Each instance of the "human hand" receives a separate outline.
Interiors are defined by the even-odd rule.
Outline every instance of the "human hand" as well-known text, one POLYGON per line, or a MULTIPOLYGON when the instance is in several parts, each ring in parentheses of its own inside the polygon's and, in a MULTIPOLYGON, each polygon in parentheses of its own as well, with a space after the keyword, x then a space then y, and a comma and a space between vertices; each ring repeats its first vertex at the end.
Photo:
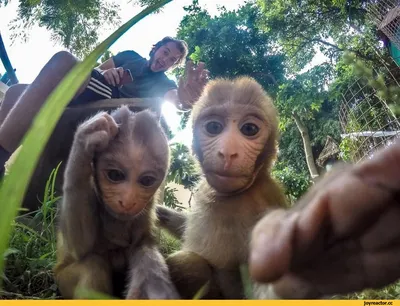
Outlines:
POLYGON ((209 71, 205 69, 205 65, 202 61, 198 63, 196 68, 191 60, 186 63, 184 76, 180 78, 179 82, 178 91, 178 95, 181 102, 186 108, 191 108, 193 104, 197 101, 201 94, 208 80, 209 71))
POLYGON ((265 216, 256 226, 252 234, 249 263, 251 276, 258 282, 273 282, 275 292, 282 298, 314 298, 332 294, 343 294, 362 290, 368 288, 379 288, 390 284, 400 277, 400 205, 399 201, 400 181, 400 143, 396 143, 378 153, 371 159, 354 166, 349 166, 329 174, 314 186, 293 208, 287 210, 279 209, 265 216))
POLYGON ((104 71, 102 73, 104 77, 108 84, 115 86, 119 85, 121 81, 123 76, 124 70, 122 67, 117 67, 119 68, 111 68, 104 71))

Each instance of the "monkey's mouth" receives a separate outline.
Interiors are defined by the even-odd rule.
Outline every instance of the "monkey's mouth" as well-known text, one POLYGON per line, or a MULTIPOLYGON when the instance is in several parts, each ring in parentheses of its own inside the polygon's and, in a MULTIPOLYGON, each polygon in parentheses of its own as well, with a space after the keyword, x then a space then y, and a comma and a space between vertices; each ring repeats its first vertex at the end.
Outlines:
POLYGON ((214 181, 220 183, 226 184, 230 184, 240 182, 247 180, 247 177, 242 175, 238 175, 230 173, 214 172, 208 172, 207 175, 210 178, 214 181))

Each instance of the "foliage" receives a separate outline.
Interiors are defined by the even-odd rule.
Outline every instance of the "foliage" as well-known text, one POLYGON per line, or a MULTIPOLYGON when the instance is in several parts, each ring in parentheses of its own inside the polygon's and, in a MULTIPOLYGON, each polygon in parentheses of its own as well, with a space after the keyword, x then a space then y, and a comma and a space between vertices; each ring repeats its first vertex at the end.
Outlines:
POLYGON ((106 61, 114 56, 114 54, 109 50, 107 50, 95 65, 96 67, 100 65, 106 61))
MULTIPOLYGON (((21 144, 22 146, 9 170, 10 173, 1 181, 0 192, 0 203, 7 203, 7 205, 3 205, 0 217, 0 274, 3 270, 4 256, 9 240, 9 235, 11 231, 11 223, 14 219, 20 206, 36 164, 43 149, 65 107, 88 76, 93 66, 101 55, 119 38, 132 26, 157 8, 157 6, 153 6, 144 10, 123 25, 113 33, 94 50, 85 60, 74 67, 64 78, 47 99, 32 123, 31 127, 26 134, 21 144)), ((164 0, 159 6, 169 2, 172 0, 164 0)))
POLYGON ((55 42, 59 43, 77 56, 82 58, 88 54, 98 42, 98 37, 99 29, 106 29, 115 27, 120 23, 120 19, 118 15, 119 5, 113 2, 104 0, 72 0, 68 1, 60 0, 43 0, 45 1, 20 0, 16 18, 11 22, 12 36, 12 40, 20 39, 27 40, 29 37, 29 32, 34 25, 38 25, 47 29, 51 34, 51 39, 55 42))
POLYGON ((358 60, 354 54, 350 53, 344 53, 343 59, 345 63, 352 67, 355 76, 359 77, 362 80, 366 80, 368 85, 372 88, 376 90, 377 96, 381 99, 388 102, 391 106, 395 113, 400 114, 400 88, 397 84, 393 85, 387 86, 384 73, 375 71, 370 67, 362 60, 358 60))
POLYGON ((280 177, 286 180, 288 191, 295 200, 304 191, 308 183, 308 174, 304 171, 307 167, 301 135, 293 120, 293 113, 297 116, 308 129, 310 136, 310 143, 315 160, 322 150, 325 144, 327 136, 331 136, 338 141, 340 140, 340 129, 338 117, 339 105, 340 100, 331 97, 329 86, 334 76, 334 72, 329 64, 325 63, 311 69, 288 80, 280 86, 275 103, 278 109, 280 116, 280 127, 282 131, 282 135, 280 141, 280 149, 278 158, 279 164, 280 177), (298 176, 292 179, 302 181, 297 191, 292 190, 295 185, 286 177, 290 173, 298 173, 298 176), (283 165, 287 165, 288 169, 285 170, 283 165))
POLYGON ((169 172, 167 178, 167 182, 174 182, 180 185, 183 185, 185 189, 193 190, 200 178, 199 170, 194 159, 191 155, 188 147, 181 143, 174 143, 170 145, 171 149, 171 162, 169 172))
POLYGON ((54 189, 55 181, 58 171, 58 167, 52 171, 52 172, 47 182, 45 195, 40 208, 36 211, 21 215, 13 223, 13 229, 10 241, 10 245, 5 257, 6 261, 6 266, 3 279, 4 283, 4 291, 0 291, 0 297, 5 298, 27 298, 31 299, 38 298, 42 299, 57 298, 57 287, 53 279, 53 268, 56 261, 56 241, 55 222, 57 209, 56 204, 60 197, 56 196, 54 189))
POLYGON ((298 199, 308 190, 311 185, 311 182, 309 174, 303 170, 304 171, 297 171, 293 166, 280 162, 275 165, 272 174, 275 178, 285 186, 285 194, 288 196, 292 203, 298 199))
POLYGON ((351 300, 398 300, 400 297, 400 282, 397 282, 379 289, 367 289, 363 291, 355 293, 344 295, 336 295, 332 297, 332 299, 351 300))
POLYGON ((167 232, 166 230, 160 229, 159 232, 159 243, 160 251, 164 257, 166 257, 176 251, 180 250, 181 248, 181 241, 177 239, 167 232))
POLYGON ((192 4, 184 8, 187 13, 182 20, 179 27, 177 36, 188 43, 190 50, 190 57, 196 61, 200 60, 205 62, 210 72, 210 77, 232 77, 242 75, 247 75, 253 77, 263 85, 268 91, 273 92, 277 84, 282 81, 284 76, 283 55, 273 49, 269 36, 263 33, 257 26, 257 20, 260 16, 259 11, 257 6, 251 3, 244 4, 236 11, 228 11, 222 8, 219 16, 211 17, 208 12, 200 7, 197 0, 194 0, 192 4))
POLYGON ((183 208, 182 203, 176 198, 175 194, 178 190, 175 188, 171 188, 173 187, 166 186, 164 190, 164 202, 165 206, 175 209, 178 209, 183 208))
POLYGON ((292 116, 293 113, 295 113, 304 120, 312 120, 321 108, 328 95, 326 90, 332 76, 331 66, 326 63, 315 67, 304 73, 297 75, 294 79, 289 79, 279 87, 279 91, 277 97, 276 102, 281 119, 281 126, 284 130, 285 125, 292 116))
POLYGON ((375 28, 367 19, 365 7, 366 3, 372 1, 360 0, 353 1, 305 0, 257 0, 263 14, 263 18, 259 19, 260 25, 282 48, 288 59, 290 70, 297 73, 311 61, 318 50, 333 62, 346 50, 354 51, 360 57, 369 61, 377 61, 377 55, 375 51, 380 48, 377 38, 375 28))

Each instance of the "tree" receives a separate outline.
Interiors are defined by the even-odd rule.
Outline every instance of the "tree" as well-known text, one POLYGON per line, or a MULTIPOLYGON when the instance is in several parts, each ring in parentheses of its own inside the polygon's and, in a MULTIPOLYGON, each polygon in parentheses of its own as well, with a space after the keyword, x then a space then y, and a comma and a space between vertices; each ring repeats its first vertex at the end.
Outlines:
MULTIPOLYGON (((181 143, 172 143, 171 146, 171 162, 168 175, 167 176, 167 182, 174 182, 177 184, 181 185, 186 189, 190 190, 192 194, 200 177, 200 172, 194 159, 190 153, 189 148, 185 145, 181 143)), ((178 206, 179 202, 171 194, 174 190, 170 188, 166 187, 165 191, 165 195, 164 202, 168 201, 167 206, 178 206)))
MULTIPOLYGON (((326 136, 330 136, 337 140, 340 134, 340 128, 338 118, 337 100, 333 100, 329 99, 328 85, 332 79, 333 73, 332 66, 328 64, 317 66, 305 73, 298 75, 293 79, 289 79, 281 86, 277 95, 276 103, 280 114, 280 126, 284 133, 281 142, 280 160, 286 160, 289 164, 293 166, 299 163, 299 156, 304 156, 311 179, 315 180, 319 176, 320 172, 315 162, 325 143, 326 136), (295 124, 302 141, 303 147, 303 153, 299 155, 298 144, 294 145, 293 140, 293 129, 295 124), (285 135, 288 129, 291 133, 285 135), (284 138, 289 136, 289 140, 284 138)), ((305 167, 300 167, 300 171, 305 167)))
POLYGON ((260 25, 282 48, 289 61, 291 70, 297 72, 310 62, 318 49, 333 62, 339 58, 343 51, 352 51, 365 60, 379 62, 376 52, 380 47, 375 28, 366 17, 365 5, 372 1, 362 0, 349 1, 339 0, 257 0, 264 16, 259 19, 260 25))
POLYGON ((265 87, 269 91, 273 92, 284 77, 283 55, 277 52, 273 49, 268 35, 264 34, 257 26, 256 19, 260 17, 258 7, 252 3, 248 3, 242 6, 236 11, 228 11, 222 8, 219 16, 211 17, 208 12, 200 7, 197 0, 193 0, 193 4, 184 8, 187 13, 182 20, 179 27, 177 36, 187 42, 190 48, 191 58, 196 61, 200 60, 205 61, 212 77, 232 77, 242 75, 247 75, 253 77, 265 87))
MULTIPOLYGON (((20 0, 16 19, 11 22, 11 29, 13 30, 12 39, 14 41, 19 38, 25 40, 29 39, 29 31, 33 25, 38 25, 45 28, 50 31, 52 40, 62 45, 77 56, 82 58, 89 53, 98 41, 98 35, 99 29, 118 25, 120 21, 118 14, 119 6, 112 2, 105 0, 72 0, 68 1, 60 0, 46 0, 42 1, 20 0)), ((6 0, 3 4, 7 4, 6 0)))

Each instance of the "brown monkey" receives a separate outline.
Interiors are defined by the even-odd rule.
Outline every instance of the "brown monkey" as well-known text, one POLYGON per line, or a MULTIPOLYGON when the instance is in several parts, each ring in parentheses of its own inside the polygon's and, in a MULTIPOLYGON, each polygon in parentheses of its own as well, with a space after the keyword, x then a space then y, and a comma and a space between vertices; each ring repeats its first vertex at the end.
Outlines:
MULTIPOLYGON (((158 205, 157 212, 160 224, 178 236, 183 233, 182 250, 171 255, 167 260, 172 279, 183 298, 191 298, 205 283, 209 281, 209 290, 205 298, 216 298, 239 299, 244 297, 239 270, 240 265, 247 263, 248 257, 250 234, 255 224, 269 211, 286 205, 286 199, 280 186, 271 176, 270 171, 271 165, 275 158, 277 149, 278 121, 276 110, 270 98, 255 80, 245 77, 232 80, 217 79, 209 82, 199 100, 194 106, 192 115, 193 135, 193 150, 201 166, 205 178, 200 184, 194 199, 195 203, 186 218, 182 213, 178 213, 158 205)), ((255 293, 262 292, 262 296, 275 297, 269 287, 265 288, 256 285, 255 293)))
POLYGON ((150 111, 144 111, 134 114, 126 107, 122 107, 109 115, 103 112, 96 115, 79 126, 76 132, 64 175, 63 198, 60 209, 60 224, 57 245, 57 264, 55 268, 55 278, 61 293, 66 298, 74 298, 78 287, 89 289, 129 299, 135 298, 152 299, 175 299, 179 298, 175 288, 171 282, 166 264, 155 243, 153 236, 153 221, 155 214, 153 205, 155 193, 165 178, 169 164, 169 152, 167 139, 156 118, 150 111))

